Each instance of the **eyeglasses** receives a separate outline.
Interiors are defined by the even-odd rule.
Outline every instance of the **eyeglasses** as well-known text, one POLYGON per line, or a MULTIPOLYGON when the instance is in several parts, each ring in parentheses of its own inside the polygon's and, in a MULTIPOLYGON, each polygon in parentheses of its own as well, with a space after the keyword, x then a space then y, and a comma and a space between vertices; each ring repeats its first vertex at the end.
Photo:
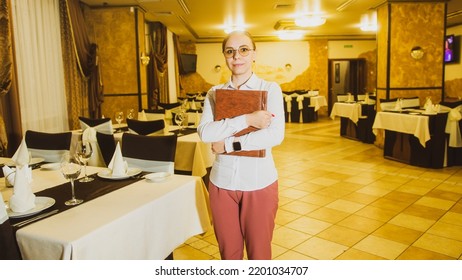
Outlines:
POLYGON ((242 56, 244 57, 249 55, 250 51, 252 51, 255 49, 252 49, 247 46, 240 46, 237 50, 232 48, 226 48, 223 53, 226 58, 229 58, 234 57, 236 52, 237 52, 242 56))

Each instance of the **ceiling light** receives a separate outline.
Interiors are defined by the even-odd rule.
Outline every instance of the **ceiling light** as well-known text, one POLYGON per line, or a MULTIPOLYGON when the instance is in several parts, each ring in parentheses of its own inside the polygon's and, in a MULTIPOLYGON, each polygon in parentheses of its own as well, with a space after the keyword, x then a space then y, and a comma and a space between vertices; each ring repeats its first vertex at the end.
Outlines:
POLYGON ((322 25, 326 22, 326 18, 322 17, 318 15, 305 15, 298 17, 295 19, 295 23, 297 26, 304 27, 313 27, 322 25))
POLYGON ((245 28, 242 26, 227 26, 229 27, 225 27, 224 31, 227 35, 228 34, 234 31, 245 31, 245 28))
POLYGON ((377 15, 375 11, 367 14, 363 14, 361 17, 360 29, 363 31, 377 31, 377 15))
POLYGON ((303 38, 303 32, 297 31, 280 31, 278 35, 279 39, 284 40, 299 40, 303 38))

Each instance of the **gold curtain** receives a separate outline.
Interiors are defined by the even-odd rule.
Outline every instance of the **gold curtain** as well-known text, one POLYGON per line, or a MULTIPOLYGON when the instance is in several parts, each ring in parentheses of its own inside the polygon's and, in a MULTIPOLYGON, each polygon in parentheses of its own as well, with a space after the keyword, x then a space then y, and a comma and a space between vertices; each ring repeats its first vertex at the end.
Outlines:
POLYGON ((152 59, 153 63, 153 71, 154 77, 151 90, 150 88, 148 92, 154 95, 152 96, 148 96, 148 105, 150 108, 155 106, 159 103, 169 103, 168 78, 168 67, 167 63, 168 61, 167 38, 167 29, 162 23, 158 22, 152 22, 150 29, 152 33, 151 37, 152 43, 151 42, 152 49, 151 53, 154 59, 152 59))
POLYGON ((67 106, 69 121, 69 125, 70 129, 76 129, 80 127, 78 116, 87 116, 86 112, 88 111, 88 103, 87 82, 85 77, 80 72, 77 66, 78 64, 74 49, 71 31, 71 26, 67 11, 66 0, 60 0, 61 28, 61 35, 63 59, 67 106))

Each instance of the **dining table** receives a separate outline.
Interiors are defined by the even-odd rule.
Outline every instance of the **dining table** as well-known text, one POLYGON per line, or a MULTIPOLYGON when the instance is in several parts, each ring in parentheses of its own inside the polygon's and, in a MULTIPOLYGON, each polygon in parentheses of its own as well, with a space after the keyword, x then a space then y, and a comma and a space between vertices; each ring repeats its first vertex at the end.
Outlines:
MULTIPOLYGON (((75 182, 75 196, 84 200, 82 204, 75 206, 65 206, 63 202, 71 197, 71 187, 69 182, 65 180, 59 169, 49 168, 33 169, 31 187, 37 198, 52 200, 51 205, 35 204, 41 206, 35 210, 40 210, 37 214, 21 217, 17 215, 10 215, 10 222, 13 226, 18 222, 43 213, 57 210, 57 213, 24 226, 14 226, 17 242, 23 259, 38 260, 112 260, 116 259, 133 260, 162 260, 169 256, 174 250, 192 236, 206 232, 211 226, 210 210, 207 190, 201 177, 172 174, 160 181, 152 181, 140 176, 133 176, 121 178, 107 178, 107 168, 95 167, 88 167, 88 172, 95 180, 89 183, 75 182)), ((3 198, 7 201, 12 194, 13 188, 7 188, 2 179, 0 186, 3 198)))
POLYGON ((351 102, 335 102, 330 113, 330 117, 333 121, 337 115, 340 117, 340 135, 343 137, 360 141, 364 143, 372 143, 376 140, 372 130, 372 126, 376 115, 375 104, 362 101, 357 102, 353 101, 351 102))
MULTIPOLYGON (((190 174, 194 176, 204 177, 208 172, 208 170, 212 165, 215 159, 215 156, 212 151, 210 143, 206 143, 201 140, 194 126, 189 126, 183 129, 183 135, 178 136, 175 158, 175 169, 185 174, 190 174)), ((73 134, 71 142, 71 153, 74 148, 79 138, 82 134, 82 130, 72 130, 73 134)), ((128 131, 120 131, 114 133, 114 139, 122 144, 122 137, 123 133, 128 133, 128 131)), ((168 134, 175 133, 177 134, 179 127, 172 125, 167 126, 168 134)))
POLYGON ((385 130, 384 145, 384 156, 387 158, 407 163, 416 166, 434 168, 441 168, 446 166, 446 160, 447 156, 445 127, 448 115, 447 111, 428 113, 421 109, 414 109, 408 109, 377 112, 373 126, 374 133, 377 134, 379 130, 385 130))

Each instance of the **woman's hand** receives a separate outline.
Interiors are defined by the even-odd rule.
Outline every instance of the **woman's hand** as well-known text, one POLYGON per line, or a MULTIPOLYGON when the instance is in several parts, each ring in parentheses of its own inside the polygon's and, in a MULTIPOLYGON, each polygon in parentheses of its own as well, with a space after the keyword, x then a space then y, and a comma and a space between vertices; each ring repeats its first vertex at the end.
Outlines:
POLYGON ((246 114, 246 120, 248 125, 251 126, 258 128, 266 128, 270 125, 271 121, 272 115, 270 112, 262 110, 258 111, 256 111, 250 114, 246 114))
POLYGON ((212 142, 211 144, 212 152, 216 154, 220 154, 225 153, 225 145, 224 141, 219 141, 221 142, 212 142))

